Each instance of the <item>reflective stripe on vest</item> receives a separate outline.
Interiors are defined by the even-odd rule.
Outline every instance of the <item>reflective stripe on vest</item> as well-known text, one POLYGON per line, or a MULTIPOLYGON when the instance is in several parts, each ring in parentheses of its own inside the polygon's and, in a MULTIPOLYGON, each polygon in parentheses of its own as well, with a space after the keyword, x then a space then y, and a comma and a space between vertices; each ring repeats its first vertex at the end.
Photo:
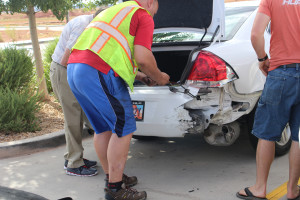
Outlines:
POLYGON ((102 21, 98 21, 90 23, 87 27, 87 29, 92 28, 96 28, 102 31, 102 32, 96 40, 91 46, 90 49, 98 53, 100 53, 100 52, 111 37, 113 38, 119 43, 126 53, 134 68, 134 73, 136 73, 136 68, 132 60, 131 51, 127 40, 125 36, 117 29, 121 23, 127 16, 135 7, 140 7, 137 5, 131 5, 133 6, 128 6, 120 10, 118 14, 112 19, 110 23, 107 23, 102 21))

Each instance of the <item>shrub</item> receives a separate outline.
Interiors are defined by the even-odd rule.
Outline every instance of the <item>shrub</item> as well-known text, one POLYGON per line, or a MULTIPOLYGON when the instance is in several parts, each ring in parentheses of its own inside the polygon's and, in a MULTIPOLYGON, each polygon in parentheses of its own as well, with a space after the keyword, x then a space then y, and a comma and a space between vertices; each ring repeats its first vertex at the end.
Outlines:
POLYGON ((14 90, 7 88, 0 87, 0 108, 1 112, 0 119, 0 131, 8 132, 32 132, 40 130, 38 120, 36 114, 40 108, 40 103, 39 101, 40 97, 37 92, 32 90, 29 86, 25 86, 27 87, 23 87, 22 91, 14 90))
POLYGON ((50 67, 52 60, 52 54, 53 54, 57 44, 59 40, 59 38, 56 38, 56 39, 49 43, 46 47, 44 55, 44 71, 47 87, 47 88, 49 92, 53 92, 53 90, 50 79, 50 67))
POLYGON ((34 75, 33 67, 34 65, 32 59, 32 58, 25 49, 17 49, 13 46, 9 46, 2 50, 0 50, 0 87, 7 87, 12 90, 19 90, 28 85, 34 75))

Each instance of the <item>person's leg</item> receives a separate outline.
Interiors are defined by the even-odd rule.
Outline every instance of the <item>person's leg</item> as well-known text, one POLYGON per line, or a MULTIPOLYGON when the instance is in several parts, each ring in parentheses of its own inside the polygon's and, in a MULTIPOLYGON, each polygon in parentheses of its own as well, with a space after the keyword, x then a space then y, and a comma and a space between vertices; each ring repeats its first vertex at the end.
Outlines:
POLYGON ((64 116, 64 123, 66 143, 66 152, 64 156, 67 161, 68 159, 68 167, 73 168, 77 168, 84 165, 83 159, 82 134, 83 123, 82 116, 82 110, 78 102, 72 92, 67 81, 67 70, 65 67, 61 66, 56 63, 52 62, 51 65, 51 71, 50 76, 53 89, 55 94, 59 100, 63 110, 64 116))
POLYGON ((249 189, 257 196, 261 197, 265 197, 266 195, 267 180, 268 178, 270 167, 274 159, 275 153, 275 142, 259 139, 258 146, 257 145, 256 162, 257 169, 256 178, 256 182, 254 186, 249 189), (253 190, 250 189, 254 188, 253 189, 253 190))
MULTIPOLYGON (((293 94, 296 94, 295 90, 291 90, 293 84, 296 84, 291 81, 289 81, 291 77, 285 70, 279 68, 269 72, 263 91, 257 106, 252 134, 261 139, 259 139, 256 156, 257 171, 255 184, 248 189, 252 192, 254 196, 261 197, 265 197, 268 177, 270 168, 275 155, 275 141, 279 141, 283 131, 290 118, 290 109, 293 103, 293 94)), ((245 196, 245 192, 243 188, 237 195, 239 198, 239 194, 245 196)))
MULTIPOLYGON (((270 167, 274 158, 275 152, 275 142, 259 139, 256 156, 256 166, 257 170, 256 177, 256 182, 254 186, 249 187, 249 189, 253 194, 254 196, 261 197, 266 197, 266 191, 267 181, 269 173, 270 167)), ((244 190, 244 189, 239 192, 239 194, 247 196, 244 190)))
POLYGON ((122 178, 124 169, 127 159, 130 143, 131 137, 132 139, 132 134, 129 134, 123 137, 119 137, 115 134, 113 134, 109 142, 108 150, 107 154, 109 166, 109 182, 112 183, 118 182, 122 181, 122 178))
POLYGON ((300 149, 299 145, 300 123, 300 94, 299 90, 300 86, 300 69, 297 69, 295 75, 298 75, 297 82, 297 84, 292 84, 295 88, 296 92, 294 91, 296 95, 298 91, 298 96, 295 96, 296 102, 297 103, 293 105, 291 109, 290 119, 290 123, 291 137, 293 142, 292 143, 289 155, 289 180, 287 186, 287 197, 292 199, 298 196, 299 196, 299 190, 298 183, 300 176, 300 149))
POLYGON ((289 157, 289 180, 287 186, 287 198, 292 198, 290 199, 296 198, 299 194, 298 180, 299 180, 300 176, 300 153, 299 142, 293 141, 291 147, 289 157))
POLYGON ((107 156, 107 152, 109 143, 112 133, 111 131, 107 131, 100 134, 94 134, 94 147, 98 157, 101 163, 101 165, 105 174, 109 174, 109 168, 107 156))
POLYGON ((127 159, 130 143, 132 137, 132 133, 119 138, 115 133, 111 137, 108 148, 108 154, 107 154, 109 166, 109 181, 108 185, 105 189, 105 199, 111 200, 114 199, 118 199, 121 197, 128 200, 143 200, 147 198, 147 193, 144 191, 139 192, 126 187, 126 181, 123 180, 123 173, 124 169, 127 159))

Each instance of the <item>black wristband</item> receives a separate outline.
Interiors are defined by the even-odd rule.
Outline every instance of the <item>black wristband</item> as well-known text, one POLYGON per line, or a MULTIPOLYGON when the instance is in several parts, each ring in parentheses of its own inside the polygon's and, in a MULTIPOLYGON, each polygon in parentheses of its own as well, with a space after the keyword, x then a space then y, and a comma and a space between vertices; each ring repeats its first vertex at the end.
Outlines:
POLYGON ((266 54, 267 55, 263 58, 258 58, 258 61, 261 62, 262 62, 268 59, 268 55, 266 54))

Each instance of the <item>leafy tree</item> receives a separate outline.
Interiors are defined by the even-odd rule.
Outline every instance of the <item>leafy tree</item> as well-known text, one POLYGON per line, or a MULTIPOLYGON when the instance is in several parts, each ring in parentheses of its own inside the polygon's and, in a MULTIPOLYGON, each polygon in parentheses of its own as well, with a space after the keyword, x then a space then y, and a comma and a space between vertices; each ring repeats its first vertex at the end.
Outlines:
POLYGON ((92 0, 94 1, 89 1, 82 4, 81 3, 81 7, 83 7, 89 10, 96 9, 98 6, 107 5, 105 6, 109 5, 113 5, 117 3, 118 2, 120 2, 120 0, 92 0))
POLYGON ((39 91, 44 94, 44 99, 49 99, 49 97, 45 79, 41 53, 39 44, 38 39, 37 29, 36 25, 35 10, 40 10, 46 12, 51 9, 53 13, 59 20, 63 20, 64 17, 69 9, 72 8, 73 4, 75 4, 80 0, 46 0, 48 1, 42 0, 10 0, 4 1, 2 0, 0 4, 0 12, 4 11, 8 12, 12 14, 17 13, 26 13, 29 19, 29 24, 31 37, 33 48, 35 60, 37 75, 37 80, 39 84, 39 91))
MULTIPOLYGON (((35 60, 37 76, 37 80, 39 84, 39 92, 43 94, 44 99, 49 99, 49 96, 44 75, 44 71, 43 66, 41 53, 39 44, 36 24, 36 20, 35 15, 37 9, 44 12, 48 12, 50 9, 59 20, 63 20, 66 15, 67 15, 68 11, 76 6, 84 6, 81 0, 0 0, 0 14, 4 11, 11 14, 18 13, 23 13, 27 14, 29 21, 30 32, 33 48, 35 60)), ((115 4, 117 0, 96 0, 94 5, 102 5, 115 4)))

